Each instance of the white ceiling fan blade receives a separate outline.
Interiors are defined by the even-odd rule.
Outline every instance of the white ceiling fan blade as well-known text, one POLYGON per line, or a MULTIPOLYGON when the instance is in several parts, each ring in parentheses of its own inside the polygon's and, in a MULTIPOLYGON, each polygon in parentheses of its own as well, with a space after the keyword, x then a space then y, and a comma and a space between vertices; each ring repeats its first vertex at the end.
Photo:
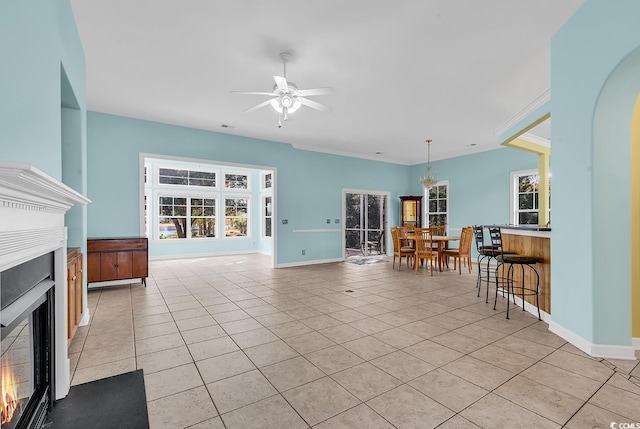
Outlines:
POLYGON ((259 95, 270 96, 274 97, 279 95, 272 92, 261 92, 241 91, 231 91, 232 94, 236 94, 253 95, 259 95))
POLYGON ((290 91, 289 90, 287 82, 285 78, 280 76, 273 76, 275 82, 278 87, 279 90, 286 93, 290 91))
POLYGON ((302 104, 319 111, 329 111, 330 109, 329 107, 319 103, 312 100, 301 97, 297 97, 297 101, 298 99, 302 104))
POLYGON ((325 95, 333 93, 333 89, 329 87, 320 87, 322 88, 318 88, 308 89, 298 90, 297 93, 301 96, 308 96, 325 95))
POLYGON ((244 111, 243 113, 249 113, 257 110, 270 104, 271 103, 271 99, 269 99, 259 104, 244 111))

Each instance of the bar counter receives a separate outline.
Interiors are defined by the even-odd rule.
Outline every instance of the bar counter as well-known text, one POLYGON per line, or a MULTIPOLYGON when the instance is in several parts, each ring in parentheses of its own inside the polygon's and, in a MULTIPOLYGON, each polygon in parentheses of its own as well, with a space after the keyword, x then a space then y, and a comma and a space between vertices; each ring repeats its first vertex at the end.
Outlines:
MULTIPOLYGON (((505 252, 511 252, 533 256, 537 258, 539 262, 534 266, 540 277, 540 291, 539 300, 540 310, 551 315, 551 309, 550 298, 551 294, 550 275, 551 274, 550 267, 551 262, 550 253, 551 228, 535 225, 525 225, 521 226, 509 225, 494 225, 501 228, 503 243, 503 248, 505 252)), ((533 287, 535 284, 535 276, 530 269, 525 267, 525 280, 527 287, 533 287)), ((514 277, 517 284, 522 282, 522 274, 520 269, 514 269, 514 277)), ((535 308, 536 302, 534 294, 533 296, 525 296, 525 300, 535 308)))

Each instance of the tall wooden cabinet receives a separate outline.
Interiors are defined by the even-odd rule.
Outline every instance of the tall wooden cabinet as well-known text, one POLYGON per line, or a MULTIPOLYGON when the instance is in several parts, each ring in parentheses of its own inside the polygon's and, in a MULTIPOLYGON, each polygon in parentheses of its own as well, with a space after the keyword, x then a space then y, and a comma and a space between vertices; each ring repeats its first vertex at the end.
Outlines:
POLYGON ((123 237, 121 238, 110 238, 88 239, 87 244, 87 258, 88 282, 95 282, 131 279, 139 278, 146 287, 146 277, 148 277, 148 242, 146 237, 123 237))
POLYGON ((422 227, 422 196, 400 196, 401 205, 400 206, 400 225, 410 225, 418 228, 422 227))
POLYGON ((67 251, 67 292, 68 296, 67 315, 67 326, 68 346, 73 338, 82 317, 83 305, 83 261, 82 254, 78 248, 69 248, 67 251))

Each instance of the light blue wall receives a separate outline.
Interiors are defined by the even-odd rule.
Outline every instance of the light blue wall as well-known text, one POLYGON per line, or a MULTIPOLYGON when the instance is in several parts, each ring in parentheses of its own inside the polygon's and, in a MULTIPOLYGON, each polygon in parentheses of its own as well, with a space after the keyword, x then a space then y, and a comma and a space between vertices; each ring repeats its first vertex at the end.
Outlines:
POLYGON ((0 56, 2 60, 2 76, 0 84, 0 159, 8 161, 29 162, 58 180, 62 179, 61 124, 61 63, 66 70, 69 82, 82 109, 85 105, 85 60, 70 6, 68 1, 33 0, 29 1, 3 0, 0 4, 0 56))
MULTIPOLYGON (((471 225, 506 224, 510 223, 510 172, 537 168, 537 156, 532 153, 505 147, 499 149, 437 161, 431 163, 434 173, 440 181, 449 180, 449 228, 460 228, 471 225)), ((425 175, 425 164, 411 166, 410 182, 412 195, 421 195, 422 191, 418 180, 425 175)))
MULTIPOLYGON (((1 60, 0 85, 0 160, 29 163, 86 196, 86 98, 85 59, 69 0, 2 0, 0 4, 0 56, 1 60)), ((81 247, 82 251, 86 252, 86 206, 72 208, 65 218, 65 224, 68 228, 69 246, 81 247)), ((85 278, 84 301, 86 309, 86 282, 85 278)))
POLYGON ((553 230, 552 247, 553 262, 551 269, 553 322, 595 344, 631 345, 631 325, 630 194, 630 131, 632 103, 640 91, 640 70, 637 51, 622 65, 623 71, 616 67, 640 45, 640 3, 636 0, 588 0, 552 39, 551 77, 553 102, 552 109, 553 230), (612 74, 619 76, 607 84, 612 74))
MULTIPOLYGON (((406 191, 409 180, 409 168, 405 166, 293 149, 291 145, 198 130, 92 112, 88 112, 88 195, 93 201, 88 210, 88 233, 89 237, 139 235, 139 152, 268 167, 277 169, 277 211, 275 219, 277 223, 277 264, 341 259, 342 255, 342 236, 336 232, 302 233, 293 230, 342 228, 341 224, 326 224, 326 219, 342 219, 342 188, 390 192, 392 204, 406 191), (306 256, 301 255, 301 249, 306 249, 306 256), (283 219, 289 222, 285 225, 281 223, 283 219)), ((397 223, 397 210, 392 210, 391 224, 397 223)), ((189 247, 175 249, 180 252, 189 253, 189 247)))

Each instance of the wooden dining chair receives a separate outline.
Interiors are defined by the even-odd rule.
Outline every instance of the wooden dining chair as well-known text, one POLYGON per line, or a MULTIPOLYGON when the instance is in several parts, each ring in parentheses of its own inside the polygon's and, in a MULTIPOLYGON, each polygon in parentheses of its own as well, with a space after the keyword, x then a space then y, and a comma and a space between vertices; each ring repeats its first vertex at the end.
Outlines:
POLYGON ((392 266, 395 270, 395 265, 396 257, 400 257, 399 264, 399 271, 401 270, 402 260, 403 256, 407 258, 407 266, 410 267, 410 259, 412 259, 414 254, 414 249, 407 246, 403 246, 400 239, 399 234, 398 228, 391 228, 392 237, 394 254, 393 264, 392 266))
POLYGON ((445 236, 446 234, 446 225, 433 225, 435 226, 430 226, 429 229, 430 230, 432 235, 435 236, 445 236))
MULTIPOLYGON (((445 236, 446 234, 446 225, 433 225, 428 228, 432 236, 445 236)), ((437 243, 433 243, 433 246, 434 250, 438 250, 439 246, 439 244, 437 243)))
POLYGON ((461 274, 462 263, 464 260, 470 273, 472 271, 471 252, 471 245, 474 233, 472 227, 464 227, 461 232, 459 248, 453 249, 447 249, 443 250, 443 256, 447 262, 447 266, 449 258, 454 258, 454 270, 458 267, 459 274, 461 274))
POLYGON ((416 274, 418 273, 419 263, 429 259, 430 271, 431 276, 433 276, 434 259, 437 259, 437 250, 434 251, 431 233, 429 229, 422 229, 417 231, 416 232, 416 237, 415 258, 414 265, 416 274))

